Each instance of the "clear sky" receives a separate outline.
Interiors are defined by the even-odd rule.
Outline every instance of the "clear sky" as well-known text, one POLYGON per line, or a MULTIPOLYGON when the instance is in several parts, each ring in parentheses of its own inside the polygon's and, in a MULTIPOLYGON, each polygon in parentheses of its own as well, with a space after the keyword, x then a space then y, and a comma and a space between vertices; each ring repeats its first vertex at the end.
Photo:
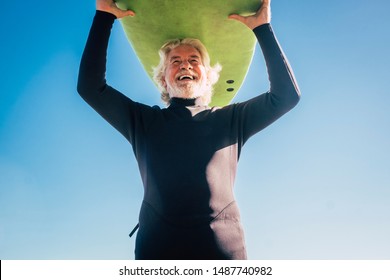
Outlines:
MULTIPOLYGON (((241 211, 249 258, 254 259, 390 259, 390 92, 389 65, 390 33, 389 2, 384 0, 371 1, 355 0, 303 1, 272 0, 274 30, 292 65, 302 92, 302 100, 295 109, 251 139, 245 146, 240 160, 235 192, 241 211)), ((94 1, 41 1, 37 3, 30 1, 7 1, 2 4, 3 14, 0 18, 1 49, 0 132, 0 259, 132 259, 135 239, 129 239, 128 234, 136 223, 142 196, 142 186, 131 147, 126 140, 95 113, 76 93, 76 83, 80 58, 94 13, 94 1)), ((110 43, 107 79, 109 83, 139 102, 161 105, 157 90, 142 69, 117 22, 114 27, 110 43)), ((242 101, 267 90, 268 84, 261 54, 257 48, 253 63, 244 85, 234 101, 242 101)))

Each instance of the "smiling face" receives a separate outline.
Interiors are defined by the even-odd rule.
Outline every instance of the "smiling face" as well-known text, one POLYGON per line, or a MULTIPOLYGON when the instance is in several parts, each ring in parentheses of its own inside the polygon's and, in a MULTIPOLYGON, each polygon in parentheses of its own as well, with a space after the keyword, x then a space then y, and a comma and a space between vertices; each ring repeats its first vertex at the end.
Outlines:
POLYGON ((190 38, 173 39, 166 42, 158 51, 160 58, 159 64, 153 68, 153 78, 161 92, 161 97, 162 101, 169 105, 172 97, 187 98, 196 98, 196 105, 208 105, 211 101, 213 93, 213 85, 217 83, 219 77, 219 73, 222 69, 221 65, 217 63, 213 66, 210 65, 210 57, 205 46, 198 39, 190 38))
POLYGON ((192 46, 184 44, 176 47, 169 52, 166 63, 167 63, 163 79, 163 85, 169 94, 170 97, 187 98, 185 99, 201 97, 207 90, 208 85, 206 71, 202 61, 200 52, 192 46))

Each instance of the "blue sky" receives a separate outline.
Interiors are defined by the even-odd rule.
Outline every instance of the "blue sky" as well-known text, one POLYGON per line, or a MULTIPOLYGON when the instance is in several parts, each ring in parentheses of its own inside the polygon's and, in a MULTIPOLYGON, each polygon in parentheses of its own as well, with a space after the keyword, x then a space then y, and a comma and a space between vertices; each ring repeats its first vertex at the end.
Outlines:
MULTIPOLYGON (((370 1, 301 1, 273 0, 272 5, 274 30, 292 65, 302 92, 301 102, 294 110, 250 140, 245 146, 240 160, 235 189, 245 231, 249 259, 390 259, 390 95, 389 62, 390 37, 389 2, 384 0, 370 1)), ((42 1, 38 3, 8 1, 2 4, 4 12, 0 20, 2 62, 0 66, 1 87, 0 96, 0 259, 133 259, 134 241, 126 236, 136 223, 142 196, 142 187, 132 149, 124 138, 100 118, 76 93, 76 83, 80 58, 94 13, 94 1, 42 1)), ((161 105, 157 90, 143 71, 117 22, 114 27, 110 44, 107 76, 109 83, 139 102, 161 105)), ((257 48, 253 63, 243 86, 234 101, 242 101, 267 90, 268 84, 261 54, 257 48)))

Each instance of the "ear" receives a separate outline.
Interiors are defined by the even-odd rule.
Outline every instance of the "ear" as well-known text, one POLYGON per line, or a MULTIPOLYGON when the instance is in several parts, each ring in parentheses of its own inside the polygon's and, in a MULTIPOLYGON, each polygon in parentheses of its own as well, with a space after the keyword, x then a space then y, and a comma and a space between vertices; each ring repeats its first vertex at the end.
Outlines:
POLYGON ((166 91, 167 89, 167 84, 165 78, 165 76, 162 76, 161 79, 161 84, 166 91))

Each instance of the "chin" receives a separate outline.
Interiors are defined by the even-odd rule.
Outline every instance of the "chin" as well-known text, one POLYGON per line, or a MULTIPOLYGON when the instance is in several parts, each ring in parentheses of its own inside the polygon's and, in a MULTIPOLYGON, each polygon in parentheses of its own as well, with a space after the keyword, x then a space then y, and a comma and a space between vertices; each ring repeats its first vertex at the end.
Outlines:
POLYGON ((175 87, 171 88, 170 92, 170 96, 173 97, 188 99, 191 99, 200 97, 203 95, 204 91, 202 88, 197 85, 188 85, 184 87, 175 87))
POLYGON ((192 99, 197 98, 197 103, 199 102, 200 103, 196 105, 207 105, 210 103, 212 94, 212 86, 209 85, 204 82, 199 82, 201 83, 191 83, 183 84, 179 85, 175 84, 169 87, 168 90, 170 98, 177 97, 175 98, 192 99))

